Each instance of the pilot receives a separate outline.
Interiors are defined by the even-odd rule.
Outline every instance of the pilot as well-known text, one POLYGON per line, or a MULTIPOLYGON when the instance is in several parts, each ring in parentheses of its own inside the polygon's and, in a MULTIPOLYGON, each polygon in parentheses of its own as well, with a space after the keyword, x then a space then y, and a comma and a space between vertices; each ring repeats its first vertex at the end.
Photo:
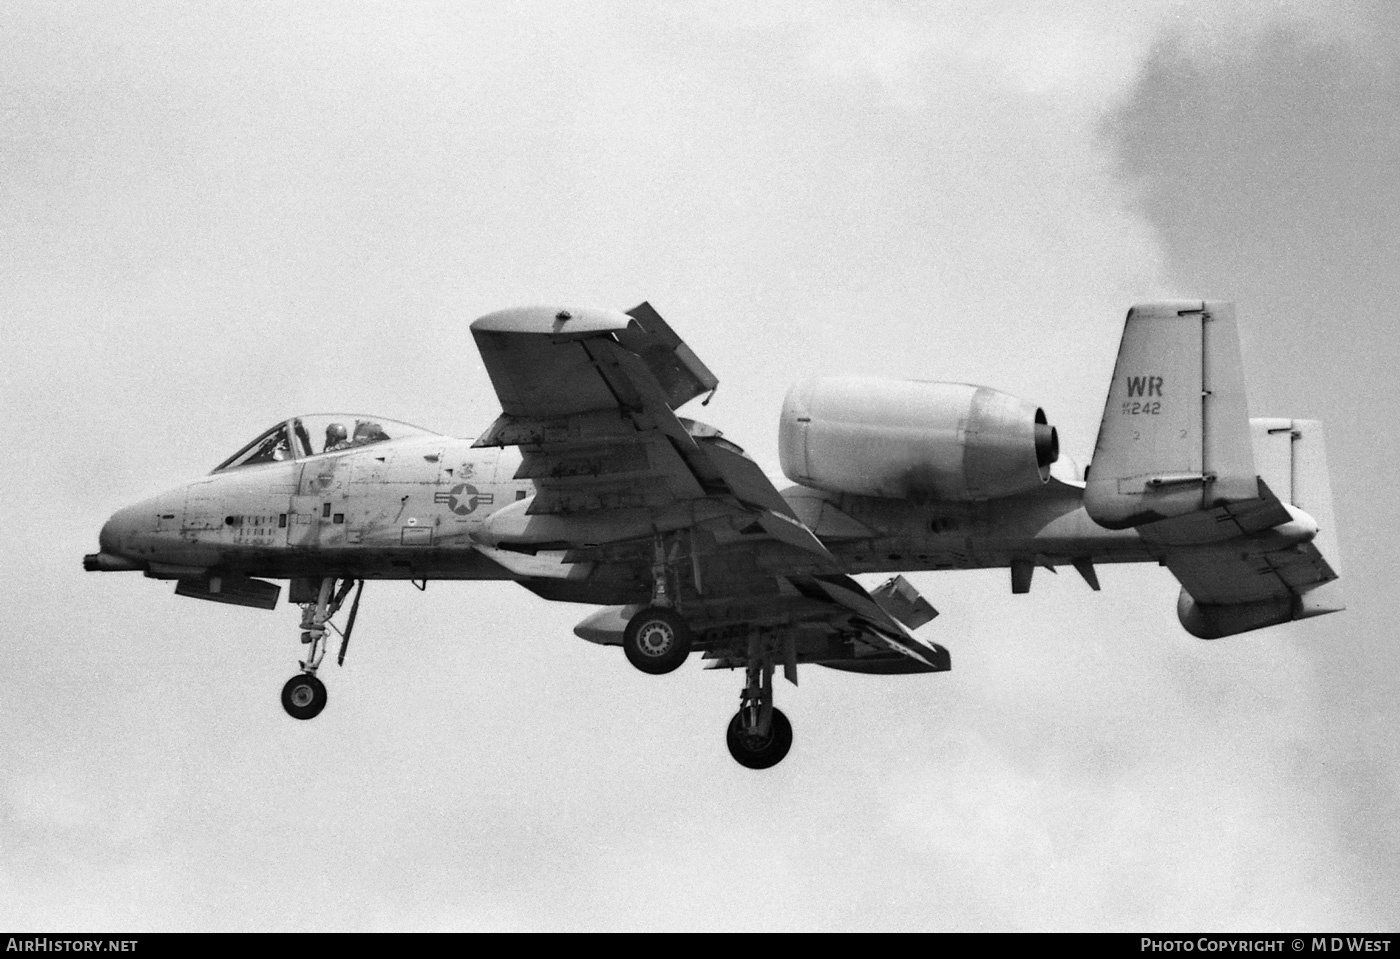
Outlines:
POLYGON ((390 438, 384 431, 379 423, 364 421, 360 421, 356 427, 353 441, 355 445, 366 445, 387 440, 390 438))
POLYGON ((334 422, 327 426, 324 452, 332 451, 347 448, 350 444, 347 438, 346 428, 342 423, 334 422))

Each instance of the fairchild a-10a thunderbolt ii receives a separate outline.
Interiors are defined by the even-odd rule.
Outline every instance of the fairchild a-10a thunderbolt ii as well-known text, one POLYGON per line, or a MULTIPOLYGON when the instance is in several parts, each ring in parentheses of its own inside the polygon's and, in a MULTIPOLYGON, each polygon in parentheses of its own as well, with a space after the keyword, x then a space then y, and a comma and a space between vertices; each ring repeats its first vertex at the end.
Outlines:
POLYGON ((648 303, 631 310, 520 308, 485 315, 470 327, 504 411, 476 441, 453 439, 380 417, 345 414, 295 416, 275 425, 219 465, 208 477, 117 512, 100 532, 101 551, 84 558, 87 570, 133 570, 174 582, 181 596, 272 610, 287 579, 307 651, 281 699, 291 717, 310 720, 327 702, 317 671, 336 633, 343 662, 365 580, 514 579, 543 598, 604 606, 575 627, 586 641, 620 646, 632 666, 651 674, 669 673, 697 651, 716 668, 744 669, 741 707, 728 726, 729 751, 745 767, 772 767, 790 750, 792 726, 773 705, 775 669, 794 683, 801 664, 875 675, 948 671, 949 652, 914 633, 938 613, 900 575, 869 591, 851 577, 864 573, 1004 567, 1015 594, 1028 591, 1035 567, 1072 566, 1097 591, 1097 563, 1160 562, 1180 580, 1179 621, 1195 637, 1221 637, 1343 609, 1323 436, 1317 421, 1248 418, 1233 306, 1198 301, 1143 304, 1129 311, 1092 461, 1082 475, 1059 454, 1057 433, 1039 407, 991 389, 955 383, 829 378, 801 381, 787 393, 780 424, 781 467, 793 484, 779 491, 754 461, 718 430, 675 412, 716 387, 717 380, 648 303), (331 622, 354 591, 343 630, 331 622))

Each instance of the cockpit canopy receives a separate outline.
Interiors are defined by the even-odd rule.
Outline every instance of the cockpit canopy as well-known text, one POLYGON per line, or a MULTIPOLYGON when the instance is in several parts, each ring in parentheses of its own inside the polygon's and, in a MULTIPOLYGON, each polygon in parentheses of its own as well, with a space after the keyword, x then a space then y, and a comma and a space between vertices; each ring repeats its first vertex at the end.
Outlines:
POLYGON ((293 418, 275 425, 253 440, 214 469, 214 473, 260 464, 300 459, 409 437, 439 435, 424 429, 386 418, 359 414, 311 414, 293 418))

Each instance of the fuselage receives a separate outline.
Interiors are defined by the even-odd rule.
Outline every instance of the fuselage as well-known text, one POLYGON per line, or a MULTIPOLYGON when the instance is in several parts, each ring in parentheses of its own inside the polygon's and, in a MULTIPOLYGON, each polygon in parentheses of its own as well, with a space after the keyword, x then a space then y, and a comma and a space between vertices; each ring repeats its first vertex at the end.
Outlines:
MULTIPOLYGON (((185 578, 215 569, 268 578, 336 576, 359 579, 520 579, 477 547, 491 540, 491 518, 503 509, 530 499, 536 490, 531 480, 515 478, 522 459, 517 448, 479 448, 468 440, 425 434, 279 461, 252 463, 220 471, 117 512, 105 526, 99 541, 110 568, 139 568, 159 578, 185 578)), ((1113 532, 1096 525, 1083 511, 1079 486, 1054 480, 1035 493, 975 503, 925 503, 835 494, 794 485, 780 491, 795 512, 852 573, 1002 567, 1018 561, 1053 566, 1092 556, 1094 562, 1135 562, 1155 558, 1133 530, 1113 532)))

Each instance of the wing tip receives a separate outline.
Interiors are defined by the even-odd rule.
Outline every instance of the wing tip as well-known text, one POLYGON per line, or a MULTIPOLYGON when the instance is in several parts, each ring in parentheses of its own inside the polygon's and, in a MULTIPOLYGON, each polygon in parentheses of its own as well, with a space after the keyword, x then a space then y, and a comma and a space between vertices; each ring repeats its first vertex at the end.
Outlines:
POLYGON ((556 305, 533 305, 498 310, 479 317, 470 324, 472 333, 557 334, 589 334, 624 330, 634 321, 628 314, 615 310, 591 307, 563 307, 556 305))

